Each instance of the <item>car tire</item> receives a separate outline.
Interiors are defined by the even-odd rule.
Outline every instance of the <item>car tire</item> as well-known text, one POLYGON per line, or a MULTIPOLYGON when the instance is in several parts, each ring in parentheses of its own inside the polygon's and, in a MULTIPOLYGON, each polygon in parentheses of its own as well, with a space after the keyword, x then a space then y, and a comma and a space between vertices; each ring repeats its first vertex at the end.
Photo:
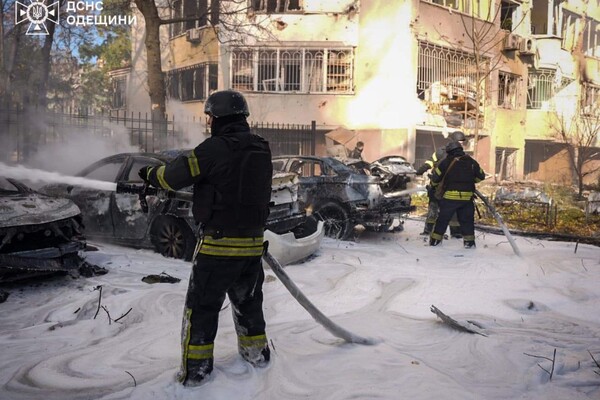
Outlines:
POLYGON ((319 220, 324 221, 324 231, 326 236, 329 237, 342 240, 347 239, 350 235, 354 226, 351 223, 348 211, 343 206, 336 202, 331 201, 324 203, 318 207, 316 207, 316 211, 314 211, 314 216, 319 220))
POLYGON ((151 241, 156 251, 166 257, 168 257, 190 261, 192 258, 196 242, 194 234, 192 230, 185 221, 169 216, 160 216, 154 222, 151 231, 151 241))

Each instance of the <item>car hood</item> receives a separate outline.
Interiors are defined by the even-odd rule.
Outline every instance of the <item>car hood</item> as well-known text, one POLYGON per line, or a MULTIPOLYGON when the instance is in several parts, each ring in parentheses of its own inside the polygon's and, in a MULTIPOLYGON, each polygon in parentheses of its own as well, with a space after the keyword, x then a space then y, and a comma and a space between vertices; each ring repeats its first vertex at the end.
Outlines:
POLYGON ((0 228, 5 228, 15 226, 39 224, 47 223, 72 217, 80 214, 80 210, 72 201, 62 198, 53 198, 37 193, 17 193, 0 197, 0 228))

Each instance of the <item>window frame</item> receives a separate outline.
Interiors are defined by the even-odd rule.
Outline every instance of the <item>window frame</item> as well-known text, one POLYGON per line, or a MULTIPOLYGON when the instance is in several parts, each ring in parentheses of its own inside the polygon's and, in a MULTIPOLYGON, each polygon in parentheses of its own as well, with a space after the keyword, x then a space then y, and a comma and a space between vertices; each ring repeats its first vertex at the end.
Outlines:
POLYGON ((500 108, 514 110, 518 109, 520 105, 519 96, 521 92, 522 80, 522 76, 503 71, 499 71, 498 80, 498 97, 497 106, 500 108), (509 98, 508 102, 505 100, 509 98), (513 84, 511 89, 511 83, 513 84))
POLYGON ((304 0, 248 0, 248 8, 257 14, 275 14, 298 13, 302 13, 304 10, 304 0), (297 5, 297 8, 293 9, 288 8, 293 7, 297 5))
POLYGON ((167 72, 165 76, 167 92, 167 98, 184 102, 191 101, 200 101, 204 100, 214 91, 218 89, 218 63, 205 62, 190 66, 172 70, 167 72))
POLYGON ((123 109, 127 107, 127 76, 118 76, 112 78, 111 83, 111 109, 123 109))
POLYGON ((354 47, 321 48, 309 47, 241 47, 232 49, 230 60, 230 82, 234 90, 268 93, 326 94, 330 93, 341 94, 354 94, 354 47))

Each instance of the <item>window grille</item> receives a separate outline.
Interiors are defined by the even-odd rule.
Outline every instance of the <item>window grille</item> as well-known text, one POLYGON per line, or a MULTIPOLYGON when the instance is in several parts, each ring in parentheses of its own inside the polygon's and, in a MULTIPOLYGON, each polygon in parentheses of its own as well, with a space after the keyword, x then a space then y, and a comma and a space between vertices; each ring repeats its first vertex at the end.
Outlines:
POLYGON ((252 8, 255 12, 268 13, 283 13, 293 11, 302 11, 301 0, 252 0, 252 8))
POLYGON ((231 82, 234 89, 245 91, 272 92, 322 93, 351 93, 353 89, 353 49, 310 49, 284 48, 262 49, 235 49, 232 54, 232 73, 231 82))
MULTIPOLYGON (((419 68, 417 80, 417 93, 420 99, 426 100, 432 103, 440 104, 462 99, 466 101, 471 101, 475 99, 477 87, 477 73, 478 67, 474 55, 425 42, 419 42, 419 68)), ((483 66, 482 71, 487 71, 487 59, 483 66)), ((486 97, 480 92, 481 101, 486 97)))
POLYGON ((498 99, 498 106, 503 108, 512 109, 518 109, 518 93, 520 93, 521 77, 517 75, 504 72, 499 72, 498 99))
POLYGON ((546 110, 554 108, 551 101, 554 96, 556 85, 555 83, 557 78, 555 70, 543 69, 538 70, 529 70, 528 83, 528 90, 527 109, 544 109, 546 110))
POLYGON ((217 79, 218 69, 217 64, 202 63, 193 66, 170 71, 167 74, 167 91, 169 98, 182 101, 199 100, 206 99, 212 91, 217 90, 218 84, 217 79))

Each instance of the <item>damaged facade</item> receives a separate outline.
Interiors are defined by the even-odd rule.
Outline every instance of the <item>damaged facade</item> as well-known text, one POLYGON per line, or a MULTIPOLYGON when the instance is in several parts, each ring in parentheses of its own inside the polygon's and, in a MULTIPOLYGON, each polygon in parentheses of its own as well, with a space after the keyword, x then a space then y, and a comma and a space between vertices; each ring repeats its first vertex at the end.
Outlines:
MULTIPOLYGON (((218 0, 175 0, 161 10, 166 19, 200 15, 198 19, 162 26, 162 64, 167 85, 169 113, 202 117, 203 102, 212 90, 231 88, 242 91, 250 103, 251 121, 276 123, 305 124, 315 120, 319 130, 330 131, 343 129, 352 133, 344 144, 350 150, 358 140, 366 143, 363 156, 367 161, 394 154, 405 156, 417 165, 429 157, 435 148, 445 143, 447 134, 459 128, 472 137, 469 144, 483 168, 500 179, 532 179, 570 183, 572 176, 565 147, 550 124, 554 113, 577 106, 574 113, 594 116, 600 111, 600 8, 597 3, 584 0, 532 0, 466 1, 445 0, 386 2, 371 0, 250 0, 246 2, 218 0)), ((143 17, 139 16, 133 32, 133 66, 126 89, 128 110, 147 112, 150 108, 146 82, 143 17)), ((326 155, 327 138, 320 138, 317 154, 326 155)), ((597 174, 586 177, 589 182, 597 182, 597 174)))

